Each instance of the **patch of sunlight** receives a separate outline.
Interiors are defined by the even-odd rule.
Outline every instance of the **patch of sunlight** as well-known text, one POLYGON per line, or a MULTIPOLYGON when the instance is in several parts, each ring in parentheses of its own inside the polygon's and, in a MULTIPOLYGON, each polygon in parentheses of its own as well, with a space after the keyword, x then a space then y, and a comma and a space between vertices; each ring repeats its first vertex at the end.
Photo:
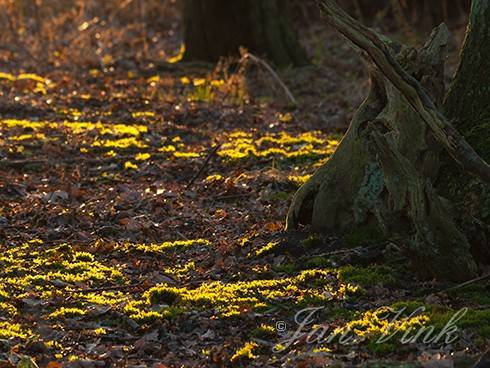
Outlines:
POLYGON ((350 321, 338 331, 341 335, 346 330, 353 333, 358 337, 369 340, 374 338, 378 338, 382 335, 390 335, 394 333, 403 333, 409 330, 422 327, 430 321, 429 315, 422 313, 417 315, 407 314, 402 315, 397 318, 392 318, 397 315, 399 311, 389 307, 383 307, 373 311, 366 311, 357 319, 350 321))
POLYGON ((88 311, 78 308, 68 308, 62 307, 49 314, 48 318, 53 319, 68 318, 79 317, 84 316, 87 312, 88 311))
POLYGON ((134 137, 129 137, 113 140, 95 140, 91 145, 92 147, 111 148, 125 149, 133 147, 136 148, 147 148, 148 146, 144 143, 134 137))
POLYGON ((180 78, 180 82, 185 85, 187 85, 191 83, 191 80, 186 76, 180 78))
POLYGON ((132 137, 139 137, 140 135, 148 132, 148 127, 144 125, 132 124, 114 124, 99 122, 82 122, 64 121, 58 122, 21 120, 15 119, 4 119, 0 121, 0 127, 6 127, 7 129, 18 128, 35 131, 47 128, 56 130, 61 128, 68 129, 73 134, 83 134, 94 130, 98 131, 99 135, 127 136, 132 137))
POLYGON ((174 55, 176 56, 169 57, 166 61, 171 64, 176 63, 182 60, 184 56, 186 49, 185 44, 181 44, 178 54, 174 55))
POLYGON ((260 256, 271 253, 272 252, 279 246, 280 246, 280 243, 275 241, 273 241, 266 244, 266 245, 258 249, 255 254, 256 256, 260 256))
POLYGON ((95 334, 100 336, 107 335, 107 330, 101 327, 100 327, 94 330, 94 332, 95 334))
POLYGON ((9 339, 13 338, 22 339, 26 339, 33 334, 31 331, 26 329, 23 329, 21 325, 7 322, 4 322, 0 321, 0 339, 9 339))
POLYGON ((197 158, 201 157, 201 155, 200 153, 192 152, 177 152, 179 151, 175 152, 174 151, 173 156, 176 158, 197 158))
POLYGON ((357 292, 357 288, 349 284, 339 284, 334 270, 306 270, 295 276, 279 279, 272 279, 245 281, 230 283, 225 283, 217 281, 202 284, 195 289, 179 288, 165 284, 161 284, 151 288, 143 294, 144 299, 138 304, 140 310, 146 310, 155 305, 164 305, 181 308, 210 309, 215 309, 220 317, 230 317, 257 310, 262 310, 276 303, 291 303, 303 305, 314 303, 323 303, 334 298, 343 299, 357 292))
POLYGON ((292 114, 288 112, 289 113, 283 114, 279 114, 279 121, 284 123, 288 123, 292 122, 293 118, 292 114))
POLYGON ((117 306, 127 302, 130 300, 130 295, 124 293, 120 291, 113 292, 111 291, 104 291, 101 293, 83 293, 81 294, 77 293, 73 293, 72 296, 74 300, 79 300, 84 301, 91 304, 109 306, 117 306))
POLYGON ((239 131, 234 131, 226 137, 226 142, 218 152, 218 155, 227 159, 236 160, 254 158, 267 158, 271 157, 287 159, 314 159, 318 160, 330 157, 334 153, 339 141, 330 139, 322 133, 316 131, 303 133, 295 136, 284 132, 277 134, 267 134, 260 137, 255 137, 252 133, 239 131))
POLYGON ((69 122, 67 121, 59 124, 71 130, 75 134, 81 134, 90 131, 94 130, 98 130, 100 135, 128 136, 138 137, 142 134, 148 132, 148 127, 143 125, 131 124, 133 125, 125 124, 105 124, 101 122, 69 122))
POLYGON ((210 246, 211 244, 209 240, 203 239, 195 239, 193 240, 184 240, 170 241, 157 244, 150 244, 128 243, 124 243, 116 245, 116 250, 120 250, 126 252, 130 252, 134 251, 146 253, 151 253, 156 254, 170 251, 181 250, 196 246, 210 246))
POLYGON ((126 161, 124 164, 124 169, 127 170, 137 170, 138 168, 138 166, 130 161, 126 161))
POLYGON ((222 175, 218 174, 208 175, 204 180, 205 182, 210 183, 221 181, 225 180, 224 179, 224 177, 222 175))
POLYGON ((36 140, 42 140, 46 139, 46 135, 42 133, 37 133, 35 134, 24 134, 16 136, 9 137, 9 140, 14 141, 36 140))
POLYGON ((12 74, 8 73, 0 72, 0 79, 5 79, 10 81, 27 80, 31 80, 40 83, 48 85, 53 83, 48 79, 44 78, 36 74, 32 73, 23 73, 19 74, 16 76, 12 74))
POLYGON ((16 297, 21 298, 27 296, 31 297, 36 294, 42 298, 49 298, 52 290, 56 289, 57 284, 64 284, 68 287, 75 284, 90 284, 110 281, 115 282, 124 280, 120 266, 107 266, 99 262, 89 253, 74 251, 72 247, 66 244, 48 247, 36 242, 28 242, 6 249, 2 249, 0 256, 0 262, 3 266, 3 273, 0 279, 2 283, 4 292, 12 288, 16 290, 16 297))
POLYGON ((102 72, 98 69, 97 69, 93 68, 95 69, 90 69, 89 72, 90 76, 94 78, 96 78, 102 75, 102 72))
POLYGON ((176 147, 173 145, 166 145, 168 146, 164 146, 158 149, 159 152, 166 153, 172 153, 176 151, 176 147))
POLYGON ((242 347, 237 350, 231 358, 231 361, 234 362, 244 360, 252 360, 258 357, 253 353, 259 348, 259 345, 255 342, 246 342, 242 347))
POLYGON ((201 86, 206 84, 206 79, 204 78, 197 78, 193 79, 193 85, 196 87, 201 86))
POLYGON ((135 160, 138 161, 146 161, 150 159, 151 158, 151 154, 149 153, 139 153, 135 156, 135 160))
POLYGON ((45 127, 47 124, 47 122, 41 122, 25 120, 13 119, 4 119, 0 120, 0 126, 3 126, 9 129, 16 128, 29 129, 35 131, 45 127))
POLYGON ((11 304, 6 302, 0 301, 0 316, 12 317, 18 314, 17 309, 14 305, 11 304))
POLYGON ((131 114, 133 118, 141 118, 150 117, 154 117, 157 115, 153 112, 149 111, 141 111, 137 112, 134 112, 131 114))
POLYGON ((312 176, 313 175, 304 175, 300 176, 290 175, 292 176, 288 176, 288 180, 293 184, 299 187, 306 183, 312 176))
POLYGON ((50 80, 42 77, 36 74, 32 73, 22 73, 18 75, 16 79, 19 80, 32 80, 40 83, 49 84, 50 82, 50 80))
POLYGON ((165 268, 164 271, 165 273, 173 276, 178 278, 179 279, 183 277, 187 276, 188 273, 195 270, 196 266, 194 261, 190 261, 181 266, 176 266, 168 268, 165 268))
POLYGON ((15 81, 17 78, 13 75, 9 73, 1 72, 0 73, 0 79, 5 79, 11 81, 15 81))

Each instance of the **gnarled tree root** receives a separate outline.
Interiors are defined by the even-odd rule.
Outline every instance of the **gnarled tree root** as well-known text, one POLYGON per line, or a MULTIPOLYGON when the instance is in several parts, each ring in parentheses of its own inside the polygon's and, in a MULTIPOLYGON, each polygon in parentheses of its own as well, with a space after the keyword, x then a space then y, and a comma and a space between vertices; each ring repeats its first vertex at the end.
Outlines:
POLYGON ((438 194, 435 184, 442 162, 448 154, 463 169, 485 183, 490 183, 490 166, 482 159, 438 110, 434 101, 442 101, 444 94, 444 63, 448 34, 447 29, 443 24, 435 30, 427 44, 420 51, 402 46, 385 39, 348 16, 333 0, 321 0, 320 4, 327 21, 365 53, 365 58, 370 66, 371 82, 370 94, 355 115, 349 129, 334 155, 295 195, 287 218, 287 228, 292 229, 303 223, 310 224, 318 232, 346 232, 363 225, 374 225, 386 235, 401 239, 407 254, 421 275, 457 280, 473 277, 478 269, 471 253, 469 241, 454 219, 454 209, 450 202, 438 194))

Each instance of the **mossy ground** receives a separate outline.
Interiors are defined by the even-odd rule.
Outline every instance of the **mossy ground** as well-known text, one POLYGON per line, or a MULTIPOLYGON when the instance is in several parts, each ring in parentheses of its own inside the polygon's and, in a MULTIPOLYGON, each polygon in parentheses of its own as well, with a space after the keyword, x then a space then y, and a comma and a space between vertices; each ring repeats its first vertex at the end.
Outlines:
POLYGON ((19 95, 19 102, 0 119, 0 180, 0 341, 0 359, 13 351, 35 357, 39 363, 104 358, 109 365, 136 363, 153 356, 156 361, 184 363, 190 358, 205 367, 214 364, 241 366, 279 366, 286 360, 296 364, 312 355, 335 358, 348 355, 361 362, 368 357, 400 360, 420 355, 424 348, 414 345, 402 347, 396 339, 379 345, 375 341, 388 326, 380 315, 405 305, 427 305, 426 312, 414 317, 405 316, 395 327, 399 332, 433 323, 440 329, 454 311, 466 306, 471 309, 461 322, 461 337, 453 348, 475 352, 482 348, 489 337, 489 300, 483 283, 426 301, 438 286, 418 283, 399 263, 365 258, 361 267, 355 260, 373 247, 385 247, 373 231, 350 235, 343 244, 340 239, 311 236, 280 238, 289 197, 336 148, 341 135, 303 127, 304 114, 279 106, 256 107, 235 99, 246 92, 233 90, 230 82, 213 74, 189 75, 113 75, 100 72, 84 75, 89 82, 77 86, 77 94, 67 93, 61 77, 24 76, 20 85, 18 74, 0 75, 2 92, 19 95), (290 333, 296 328, 295 313, 306 307, 322 307, 312 325, 327 325, 339 331, 351 328, 360 341, 354 346, 345 346, 334 340, 328 343, 309 344, 301 339, 291 348, 275 353, 273 349, 284 343, 283 325, 290 333), (216 144, 221 144, 203 173, 188 185, 216 144), (111 87, 111 97, 100 98, 100 82, 111 87), (25 107, 34 100, 40 106, 37 115, 25 107), (328 254, 345 246, 344 253, 328 254), (126 83, 136 86, 134 90, 128 89, 126 83))

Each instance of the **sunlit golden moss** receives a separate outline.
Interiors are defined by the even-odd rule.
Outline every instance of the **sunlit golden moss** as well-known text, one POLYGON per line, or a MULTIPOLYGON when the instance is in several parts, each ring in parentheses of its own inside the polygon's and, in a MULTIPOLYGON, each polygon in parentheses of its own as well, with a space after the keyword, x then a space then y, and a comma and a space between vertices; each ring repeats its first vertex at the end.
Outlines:
POLYGON ((138 166, 132 162, 130 161, 126 161, 124 164, 124 169, 127 170, 137 170, 138 168, 138 166))
POLYGON ((67 318, 79 317, 84 316, 87 312, 88 311, 78 308, 69 308, 61 307, 55 311, 50 314, 49 314, 48 318, 52 319, 67 318))
POLYGON ((137 148, 145 148, 149 147, 146 144, 134 137, 129 137, 113 140, 107 140, 99 141, 101 140, 96 140, 92 143, 92 147, 112 148, 125 149, 132 147, 137 148))
POLYGON ((271 253, 272 252, 279 246, 279 242, 273 241, 266 244, 266 245, 258 249, 255 253, 255 255, 260 257, 260 256, 271 253))
POLYGON ((164 269, 165 273, 173 276, 174 277, 180 278, 185 276, 191 271, 195 270, 196 266, 194 261, 190 261, 181 266, 177 266, 171 267, 164 269))
POLYGON ((242 313, 267 307, 270 303, 285 300, 295 303, 319 303, 327 301, 333 297, 342 298, 356 292, 357 288, 348 284, 341 287, 331 285, 335 277, 335 271, 319 270, 306 270, 296 276, 280 279, 274 279, 243 281, 232 283, 212 282, 203 284, 196 289, 179 288, 165 284, 158 285, 152 288, 144 295, 145 299, 139 306, 158 304, 162 303, 185 308, 195 308, 216 309, 221 317, 231 317, 242 313))
POLYGON ((11 304, 6 302, 0 301, 0 316, 8 317, 12 317, 16 315, 17 315, 18 312, 16 307, 11 304))
POLYGON ((429 316, 425 313, 414 316, 410 315, 403 315, 396 318, 390 318, 390 315, 395 315, 397 311, 388 307, 384 307, 373 311, 368 311, 364 313, 358 318, 347 323, 342 329, 346 329, 352 332, 356 335, 362 338, 377 338, 381 335, 389 335, 395 332, 402 333, 410 329, 421 327, 430 321, 429 316))
POLYGON ((158 244, 143 244, 125 243, 117 245, 116 249, 128 252, 133 251, 148 253, 161 253, 173 250, 180 250, 195 246, 210 246, 210 241, 203 239, 195 239, 193 240, 181 240, 170 242, 165 242, 158 244))
POLYGON ((218 152, 218 155, 224 158, 235 160, 248 158, 261 157, 267 158, 272 157, 288 159, 320 159, 329 157, 335 150, 338 144, 338 140, 330 140, 323 136, 318 132, 309 132, 301 134, 297 136, 292 136, 286 133, 272 134, 265 135, 261 137, 254 137, 251 133, 237 131, 230 133, 227 137, 227 141, 218 152))
POLYGON ((179 51, 176 55, 173 56, 168 58, 167 61, 169 63, 176 63, 182 60, 186 49, 185 44, 181 44, 179 51))
POLYGON ((154 112, 150 111, 141 111, 137 112, 134 112, 131 114, 133 118, 142 118, 151 117, 155 117, 156 114, 154 112))
POLYGON ((0 262, 3 266, 2 292, 0 297, 8 301, 9 297, 4 288, 15 288, 17 298, 25 297, 34 291, 42 298, 49 298, 50 291, 54 289, 56 283, 64 283, 70 285, 112 281, 116 282, 124 279, 120 267, 109 267, 97 261, 91 253, 73 251, 71 246, 65 244, 39 249, 43 244, 36 241, 31 241, 5 250, 0 256, 0 262))
POLYGON ((9 338, 26 339, 33 334, 32 333, 32 332, 28 330, 22 328, 22 326, 18 324, 14 324, 7 322, 1 322, 0 320, 0 339, 11 339, 9 338))
POLYGON ((174 157, 179 158, 197 158, 201 157, 201 155, 200 153, 192 152, 181 152, 177 151, 173 153, 174 157))
POLYGON ((140 153, 136 155, 135 158, 136 161, 146 161, 150 159, 151 158, 151 154, 147 153, 140 153))
POLYGON ((311 175, 295 176, 292 175, 288 177, 288 179, 289 181, 298 187, 299 187, 306 183, 311 177, 311 175))
POLYGON ((257 343, 253 342, 247 342, 240 348, 239 348, 231 358, 231 361, 234 362, 245 359, 252 360, 256 358, 255 352, 259 346, 257 343))
POLYGON ((150 323, 156 320, 162 319, 169 318, 183 312, 178 308, 164 306, 160 307, 156 310, 152 309, 152 310, 145 309, 147 306, 145 302, 141 301, 131 301, 124 306, 123 311, 125 313, 132 319, 140 323, 150 323))

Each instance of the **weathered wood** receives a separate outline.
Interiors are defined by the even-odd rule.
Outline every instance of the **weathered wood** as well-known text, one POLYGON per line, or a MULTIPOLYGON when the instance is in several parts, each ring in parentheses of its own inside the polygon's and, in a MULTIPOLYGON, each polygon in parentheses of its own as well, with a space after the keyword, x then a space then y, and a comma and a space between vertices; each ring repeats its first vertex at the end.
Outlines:
MULTIPOLYGON (((474 175, 481 183, 490 182, 490 167, 472 148, 437 107, 444 95, 444 64, 448 35, 447 28, 443 24, 435 30, 427 44, 419 50, 397 44, 365 27, 349 16, 332 0, 319 0, 326 21, 363 51, 371 76, 371 88, 369 96, 356 113, 347 133, 332 158, 296 193, 288 215, 287 229, 295 228, 300 224, 311 224, 316 232, 348 232, 372 227, 400 243, 419 273, 425 276, 461 280, 475 276, 478 269, 473 253, 476 248, 489 248, 485 236, 481 237, 480 244, 470 244, 470 238, 456 216, 458 212, 452 198, 443 197, 439 189, 440 167, 450 157, 466 172, 474 175)), ((481 220, 474 218, 471 222, 482 224, 481 220)))

